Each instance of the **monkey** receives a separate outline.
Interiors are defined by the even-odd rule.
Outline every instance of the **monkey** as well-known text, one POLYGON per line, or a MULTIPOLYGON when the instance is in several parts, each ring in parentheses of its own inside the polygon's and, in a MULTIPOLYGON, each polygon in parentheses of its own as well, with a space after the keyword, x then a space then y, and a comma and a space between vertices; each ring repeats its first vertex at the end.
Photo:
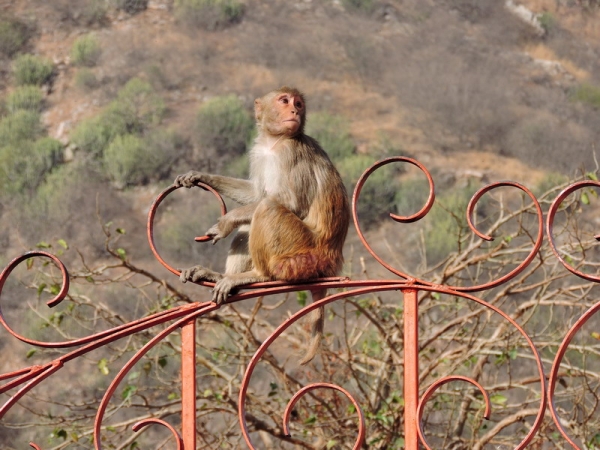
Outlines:
MULTIPOLYGON (((350 210, 348 196, 340 174, 318 142, 304 133, 306 118, 306 104, 304 96, 299 90, 285 86, 254 100, 254 110, 258 134, 249 153, 250 163, 250 179, 241 179, 193 171, 177 176, 174 183, 176 187, 191 187, 198 182, 206 183, 221 194, 242 205, 224 214, 206 233, 215 243, 238 229, 227 256, 225 272, 221 274, 200 265, 181 270, 180 281, 215 281, 212 300, 221 305, 240 285, 276 280, 295 282, 339 275, 343 265, 343 247, 350 221, 350 210)), ((323 308, 318 308, 311 316, 312 338, 302 365, 313 359, 322 339, 324 320, 323 308)), ((326 290, 316 289, 311 291, 313 301, 325 298, 326 290)))

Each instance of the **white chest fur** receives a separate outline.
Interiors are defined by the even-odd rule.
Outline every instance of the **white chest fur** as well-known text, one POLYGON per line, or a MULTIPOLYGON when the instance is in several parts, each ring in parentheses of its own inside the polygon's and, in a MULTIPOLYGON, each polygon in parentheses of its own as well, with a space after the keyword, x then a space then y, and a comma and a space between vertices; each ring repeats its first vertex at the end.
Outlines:
POLYGON ((282 173, 279 155, 269 146, 265 145, 256 145, 253 149, 253 153, 252 170, 259 192, 263 192, 267 195, 274 196, 279 192, 281 184, 280 178, 282 173))

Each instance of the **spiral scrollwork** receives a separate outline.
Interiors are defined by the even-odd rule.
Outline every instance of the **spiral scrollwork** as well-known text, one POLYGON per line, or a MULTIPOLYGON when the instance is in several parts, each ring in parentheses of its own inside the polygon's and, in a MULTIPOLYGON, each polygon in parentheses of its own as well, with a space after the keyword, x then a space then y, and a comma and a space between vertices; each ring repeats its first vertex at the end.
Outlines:
POLYGON ((147 426, 154 424, 160 425, 166 428, 171 432, 175 439, 177 446, 177 450, 183 450, 183 440, 180 435, 174 427, 170 424, 163 420, 156 418, 151 418, 138 422, 133 425, 132 429, 136 432, 147 426))
POLYGON ((377 162, 367 169, 359 179, 354 190, 352 201, 352 212, 356 230, 362 243, 372 256, 385 268, 396 275, 406 280, 414 280, 415 278, 398 270, 383 260, 368 243, 360 226, 360 222, 358 217, 357 206, 362 189, 370 175, 378 169, 386 165, 397 162, 404 162, 414 165, 424 173, 428 181, 429 189, 429 195, 427 201, 420 211, 409 216, 401 216, 390 213, 390 217, 397 222, 405 223, 409 223, 417 221, 425 217, 432 207, 435 200, 435 190, 433 180, 428 170, 419 162, 411 158, 398 156, 387 158, 377 162))
MULTIPOLYGON (((151 206, 148 216, 147 227, 147 237, 151 250, 158 261, 168 270, 179 277, 180 271, 168 264, 161 256, 156 247, 154 239, 154 222, 157 210, 164 199, 171 193, 180 188, 172 185, 160 193, 151 206)), ((227 213, 227 209, 223 199, 218 192, 208 185, 197 181, 196 186, 202 189, 210 192, 216 197, 220 204, 222 216, 227 213)), ((210 237, 205 235, 196 238, 196 242, 205 242, 210 240, 210 237)), ((211 286, 215 283, 199 282, 197 284, 211 286)))
POLYGON ((338 391, 347 397, 353 404, 358 415, 359 421, 359 432, 353 449, 358 450, 364 444, 366 435, 364 414, 358 403, 348 391, 339 386, 329 383, 314 383, 304 387, 295 394, 290 400, 284 411, 283 427, 285 435, 290 436, 289 423, 291 413, 295 405, 300 398, 307 393, 313 390, 324 388, 338 391))
MULTIPOLYGON (((568 331, 558 350, 553 363, 549 377, 548 388, 549 408, 555 424, 562 435, 569 443, 574 448, 579 450, 580 448, 568 433, 559 417, 555 404, 555 392, 556 386, 559 376, 559 369, 571 342, 575 336, 585 325, 600 309, 600 303, 596 303, 583 314, 568 331)), ((562 203, 572 194, 584 188, 600 188, 600 182, 592 180, 586 180, 574 183, 564 189, 552 203, 547 216, 546 227, 551 249, 562 265, 570 272, 580 278, 596 283, 600 283, 600 276, 584 272, 574 267, 561 253, 557 247, 556 242, 553 235, 555 219, 562 203)), ((594 238, 600 241, 600 236, 595 234, 594 238)))
MULTIPOLYGON (((431 209, 435 201, 435 192, 433 180, 427 169, 420 163, 412 158, 404 157, 392 157, 379 161, 366 170, 358 181, 353 196, 352 209, 354 221, 359 237, 365 247, 376 260, 389 271, 404 279, 424 285, 432 285, 428 281, 417 278, 398 270, 383 260, 368 243, 360 226, 357 210, 357 206, 361 191, 369 176, 379 168, 391 163, 402 162, 414 165, 424 173, 428 181, 429 189, 429 196, 424 206, 415 214, 408 216, 400 216, 390 213, 390 217, 394 220, 401 223, 411 223, 420 220, 426 216, 431 209)), ((470 228, 477 236, 486 241, 492 241, 493 237, 481 233, 474 224, 473 217, 476 206, 479 201, 486 193, 501 187, 513 187, 522 191, 530 198, 535 208, 538 220, 537 234, 535 242, 528 255, 519 265, 503 276, 487 283, 474 286, 448 286, 460 292, 474 292, 489 289, 501 285, 518 275, 534 259, 542 244, 544 235, 543 216, 542 209, 533 193, 527 188, 519 183, 506 181, 491 184, 480 189, 473 196, 468 205, 467 212, 467 221, 470 228)))
POLYGON ((429 450, 432 450, 425 437, 423 427, 422 420, 424 411, 424 407, 427 402, 435 393, 438 388, 448 383, 455 381, 463 381, 471 384, 477 388, 483 395, 485 404, 485 409, 483 417, 486 419, 490 419, 491 409, 491 405, 488 393, 478 382, 470 378, 462 376, 449 376, 438 380, 431 385, 422 396, 417 409, 418 427, 418 431, 419 437, 424 446, 429 450))
MULTIPOLYGON (((62 285, 58 293, 46 303, 49 307, 53 307, 61 303, 68 293, 70 285, 68 272, 66 268, 59 258, 47 252, 39 251, 33 251, 24 254, 12 260, 0 275, 0 297, 6 281, 14 269, 23 262, 31 258, 40 257, 49 258, 60 270, 62 277, 62 285)), ((4 316, 2 312, 1 303, 0 306, 0 321, 10 334, 21 341, 33 345, 43 347, 64 347, 73 345, 73 341, 67 342, 43 342, 31 339, 21 335, 11 328, 4 316)))
MULTIPOLYGON (((526 341, 532 353, 537 366, 538 373, 541 386, 541 393, 540 404, 536 418, 528 433, 514 450, 524 450, 533 439, 543 420, 547 403, 546 388, 546 379, 541 358, 535 345, 527 333, 514 319, 497 307, 475 296, 465 293, 460 293, 451 289, 445 289, 438 287, 422 287, 423 290, 451 295, 457 295, 469 300, 477 303, 493 311, 513 326, 526 341)), ((488 394, 481 385, 471 378, 453 375, 435 381, 427 390, 420 400, 417 410, 420 423, 425 404, 431 397, 439 387, 452 381, 465 381, 475 386, 483 393, 486 404, 484 418, 489 418, 491 412, 488 394)), ((419 437, 424 445, 430 449, 424 436, 424 432, 420 424, 418 428, 419 437)))
POLYGON ((506 274, 494 280, 487 283, 474 286, 461 287, 457 286, 451 287, 455 290, 465 292, 475 292, 490 289, 505 283, 512 279, 524 270, 531 262, 535 257, 542 245, 544 236, 544 230, 543 213, 540 205, 534 194, 527 188, 519 183, 506 181, 504 182, 493 183, 482 188, 475 193, 468 204, 467 211, 467 219, 469 227, 477 236, 486 241, 491 241, 495 238, 484 234, 479 231, 474 224, 473 217, 476 206, 480 199, 487 193, 497 188, 504 187, 513 187, 518 189, 525 193, 531 200, 535 208, 537 217, 537 234, 535 242, 525 259, 516 267, 506 274))
MULTIPOLYGON (((557 248, 553 233, 554 229, 554 224, 558 210, 565 199, 572 194, 577 191, 587 187, 594 188, 600 188, 600 182, 592 180, 585 180, 573 184, 564 189, 553 202, 548 212, 546 225, 549 242, 552 250, 556 257, 567 270, 579 277, 596 283, 600 282, 600 276, 587 273, 577 269, 565 259, 565 258, 557 248)), ((600 235, 596 235, 595 239, 600 241, 600 235)))

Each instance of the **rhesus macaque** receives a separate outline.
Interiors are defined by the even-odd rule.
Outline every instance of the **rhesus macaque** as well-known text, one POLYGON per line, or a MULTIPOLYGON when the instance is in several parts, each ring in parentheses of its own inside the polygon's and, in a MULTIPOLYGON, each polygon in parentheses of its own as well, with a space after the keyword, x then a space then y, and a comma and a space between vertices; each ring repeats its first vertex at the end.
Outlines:
MULTIPOLYGON (((181 271, 180 281, 211 281, 216 283, 213 292, 213 301, 222 304, 234 288, 245 284, 275 280, 295 282, 338 275, 343 265, 342 249, 347 233, 350 217, 348 197, 340 175, 316 140, 304 134, 306 111, 304 96, 297 90, 286 86, 255 100, 255 115, 258 134, 250 155, 250 180, 245 180, 193 171, 175 178, 175 186, 192 187, 195 182, 202 182, 242 205, 224 215, 206 233, 215 242, 229 235, 234 229, 238 230, 227 257, 225 274, 221 274, 201 266, 195 266, 181 271)), ((309 362, 316 353, 322 337, 323 323, 323 311, 320 307, 311 317, 313 338, 302 364, 309 362)), ((326 296, 326 290, 315 290, 311 292, 314 302, 326 296)))

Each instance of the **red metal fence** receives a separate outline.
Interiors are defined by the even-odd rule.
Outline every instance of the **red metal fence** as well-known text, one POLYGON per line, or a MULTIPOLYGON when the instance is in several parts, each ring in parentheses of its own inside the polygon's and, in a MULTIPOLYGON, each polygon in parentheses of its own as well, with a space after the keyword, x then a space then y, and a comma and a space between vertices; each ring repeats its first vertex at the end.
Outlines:
MULTIPOLYGON (((398 279, 357 281, 345 278, 318 279, 306 284, 289 285, 282 282, 271 282, 252 285, 230 298, 229 304, 261 296, 319 288, 336 288, 338 292, 304 308, 284 321, 260 346, 248 364, 239 390, 238 405, 240 427, 249 448, 254 448, 246 422, 246 405, 249 382, 257 364, 268 348, 288 327, 317 308, 351 296, 382 291, 400 291, 403 296, 404 355, 405 449, 416 449, 421 445, 430 448, 425 438, 421 420, 425 404, 441 386, 452 381, 463 381, 471 384, 481 392, 485 401, 485 417, 492 415, 492 406, 484 387, 478 381, 462 376, 442 377, 423 390, 419 383, 419 297, 421 293, 433 292, 460 297, 487 307, 506 320, 526 341, 533 355, 537 369, 540 396, 537 416, 529 431, 516 448, 526 448, 536 434, 548 408, 559 431, 574 448, 579 448, 564 428, 553 404, 559 368, 567 348, 573 337, 600 307, 600 302, 584 313, 571 329, 560 346, 548 378, 535 344, 519 324, 499 308, 473 295, 501 285, 525 270, 536 256, 546 235, 558 260, 576 276, 597 283, 600 277, 579 271, 557 250, 553 236, 553 225, 557 212, 565 198, 580 189, 600 187, 597 181, 584 181, 569 186, 554 200, 547 215, 545 231, 542 210, 533 193, 520 184, 509 182, 494 183, 478 191, 469 204, 467 212, 468 223, 474 233, 482 239, 492 240, 475 228, 472 219, 476 205, 483 195, 499 187, 510 187, 522 191, 535 207, 538 225, 533 247, 520 264, 495 280, 476 286, 447 286, 437 285, 402 272, 384 261, 367 242, 361 229, 355 208, 364 183, 375 170, 390 163, 408 163, 418 168, 427 178, 430 192, 426 203, 418 213, 407 217, 391 215, 396 222, 406 223, 420 220, 428 213, 435 200, 433 180, 428 171, 418 162, 410 158, 396 157, 383 160, 368 169, 357 183, 353 199, 354 222, 363 245, 380 264, 395 275, 398 279)), ((170 429, 179 449, 197 448, 196 411, 196 321, 219 307, 211 302, 197 302, 171 308, 129 323, 79 339, 63 342, 41 342, 21 335, 11 327, 0 310, 0 321, 12 336, 31 345, 53 349, 73 349, 47 363, 0 375, 0 393, 17 390, 0 408, 0 419, 31 389, 61 369, 64 364, 118 339, 138 333, 158 324, 170 324, 143 346, 117 374, 99 403, 95 421, 94 436, 95 448, 101 448, 102 424, 108 404, 117 387, 136 363, 153 347, 172 332, 181 329, 182 340, 181 371, 182 385, 181 400, 182 406, 181 429, 176 429, 165 421, 153 418, 136 423, 134 431, 155 423, 170 429)), ((283 431, 289 435, 288 424, 291 412, 298 399, 311 390, 330 389, 343 393, 354 404, 358 418, 358 432, 354 449, 362 448, 366 438, 365 418, 360 406, 347 389, 327 383, 314 383, 305 387, 291 398, 283 416, 283 431)), ((46 304, 51 308, 62 301, 69 291, 69 275, 66 268, 56 256, 42 251, 33 251, 14 259, 0 275, 0 291, 15 267, 31 258, 49 258, 62 272, 62 286, 60 292, 46 304)), ((154 243, 154 222, 156 212, 164 198, 177 188, 171 187, 160 194, 152 206, 148 218, 148 238, 152 251, 160 263, 178 277, 179 271, 168 264, 160 255, 154 243)), ((200 186, 215 193, 225 213, 225 206, 221 198, 207 186, 200 186)), ((213 284, 200 281, 199 285, 210 288, 213 284)), ((31 447, 41 448, 32 442, 31 447)))

